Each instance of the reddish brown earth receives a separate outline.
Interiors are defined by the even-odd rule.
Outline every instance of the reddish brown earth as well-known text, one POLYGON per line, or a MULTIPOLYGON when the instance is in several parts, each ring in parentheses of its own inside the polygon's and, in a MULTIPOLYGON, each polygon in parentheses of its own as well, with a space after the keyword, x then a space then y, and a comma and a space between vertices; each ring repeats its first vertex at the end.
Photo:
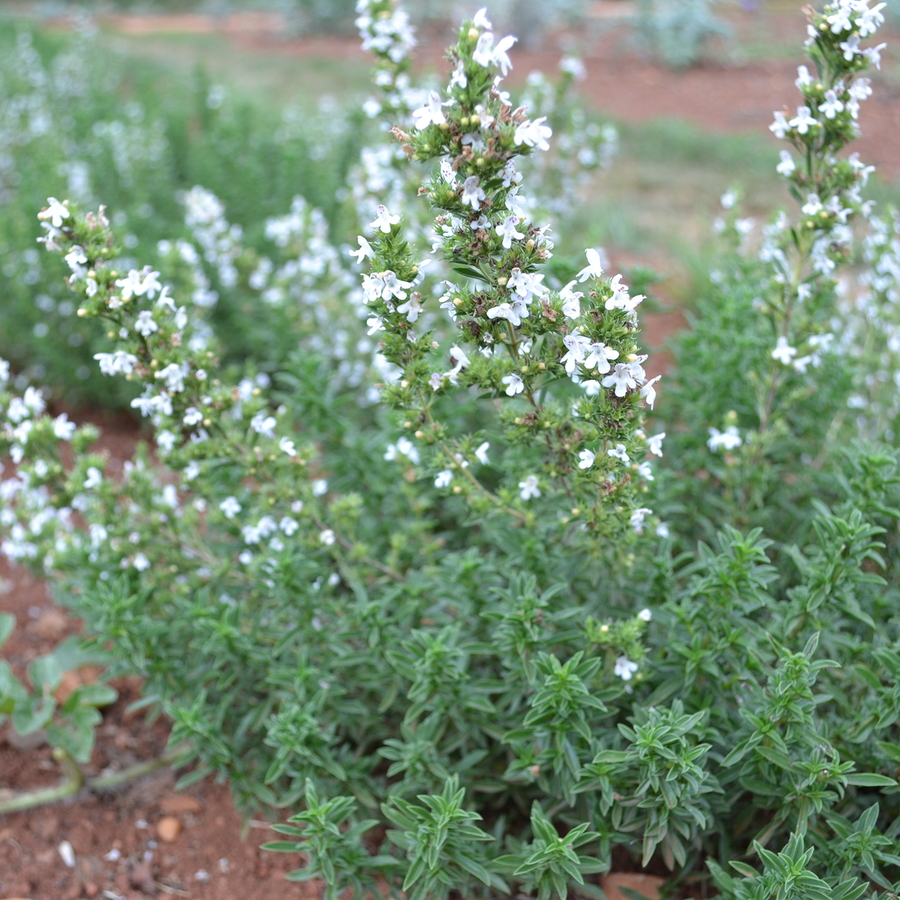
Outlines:
MULTIPOLYGON (((0 817, 0 899, 62 900, 89 897, 138 899, 188 897, 198 900, 280 900, 319 896, 316 888, 286 883, 282 877, 299 859, 260 851, 259 844, 274 837, 264 823, 254 823, 244 841, 225 787, 204 781, 177 795, 173 789, 177 774, 165 769, 111 794, 95 796, 86 791, 54 806, 0 817), (75 869, 65 866, 57 847, 67 840, 75 852, 75 869), (118 851, 118 859, 106 859, 111 851, 118 851)), ((661 116, 685 119, 709 131, 753 131, 766 134, 772 111, 797 98, 792 84, 800 54, 790 62, 754 62, 737 67, 711 63, 676 75, 633 55, 614 31, 587 47, 588 78, 581 89, 597 109, 634 122, 661 116)), ((0 608, 15 614, 18 626, 2 652, 21 676, 27 663, 81 626, 50 600, 46 584, 0 562, 0 579, 5 579, 0 608)), ((87 776, 108 768, 119 770, 160 754, 168 733, 163 720, 149 725, 142 713, 128 715, 124 708, 139 695, 138 681, 117 682, 121 699, 105 713, 87 776)), ((895 69, 876 76, 875 95, 863 105, 859 150, 864 160, 877 164, 885 177, 900 178, 900 94, 895 69)), ((54 784, 60 775, 47 746, 28 746, 0 727, 0 790, 22 790, 54 784)), ((356 39, 310 39, 282 43, 265 34, 264 23, 254 20, 253 27, 227 29, 233 40, 245 45, 264 45, 269 52, 337 58, 362 58, 356 39)), ((130 458, 138 435, 131 420, 88 416, 105 427, 104 445, 113 461, 130 458)), ((774 43, 799 45, 805 33, 800 15, 772 16, 761 27, 770 29, 774 43)), ((204 21, 169 18, 125 22, 128 31, 210 30, 204 21)), ((682 323, 679 312, 645 317, 647 343, 657 346, 682 323)), ((517 78, 536 68, 551 71, 558 61, 558 52, 517 52, 515 60, 517 78)), ((420 49, 420 65, 439 66, 445 37, 436 35, 420 49)), ((879 38, 897 45, 900 34, 879 38)), ((87 671, 77 676, 87 680, 98 673, 87 671)), ((738 27, 748 28, 751 20, 738 20, 738 27)))

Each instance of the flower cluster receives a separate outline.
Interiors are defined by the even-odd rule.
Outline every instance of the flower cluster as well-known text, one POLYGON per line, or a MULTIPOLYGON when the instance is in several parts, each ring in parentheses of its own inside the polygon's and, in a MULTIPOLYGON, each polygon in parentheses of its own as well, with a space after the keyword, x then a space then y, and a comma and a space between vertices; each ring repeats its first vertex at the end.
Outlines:
POLYGON ((435 451, 430 458, 439 472, 436 483, 522 517, 521 501, 536 497, 539 483, 565 513, 565 521, 580 520, 593 532, 614 534, 623 522, 640 533, 646 511, 635 517, 649 475, 641 405, 654 406, 658 377, 648 377, 636 340, 636 309, 644 297, 632 295, 619 276, 605 279, 598 251, 586 250, 587 265, 559 291, 549 289, 540 268, 553 255, 548 226, 537 226, 528 220, 517 158, 549 148, 550 129, 544 117, 529 118, 524 107, 515 108, 500 83, 510 67, 511 36, 496 41, 484 10, 463 28, 450 56, 453 72, 445 98, 435 92, 415 115, 418 126, 410 132, 395 127, 395 134, 412 160, 440 159, 440 170, 422 190, 436 209, 434 253, 439 251, 450 271, 468 281, 447 281, 440 304, 457 330, 455 343, 446 349, 451 365, 442 372, 433 359, 440 342, 418 328, 428 304, 420 287, 430 260, 415 260, 398 215, 380 206, 369 238, 360 237, 360 258, 368 258, 373 271, 363 281, 371 334, 378 334, 384 356, 402 372, 385 395, 404 411, 417 439, 435 451), (471 471, 477 436, 453 436, 440 418, 444 397, 462 387, 512 399, 503 415, 506 444, 545 449, 526 463, 541 470, 511 473, 511 486, 496 497, 471 471))

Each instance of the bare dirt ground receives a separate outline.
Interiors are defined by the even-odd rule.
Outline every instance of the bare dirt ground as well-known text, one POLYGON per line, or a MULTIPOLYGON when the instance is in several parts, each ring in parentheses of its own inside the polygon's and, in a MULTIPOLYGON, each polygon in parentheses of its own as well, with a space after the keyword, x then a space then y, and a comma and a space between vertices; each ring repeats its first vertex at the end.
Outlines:
MULTIPOLYGON (((316 886, 291 885, 282 878, 300 860, 259 850, 259 844, 274 836, 262 823, 255 823, 243 841, 238 817, 229 804, 227 788, 204 780, 181 795, 173 791, 176 775, 166 768, 114 794, 97 797, 85 791, 70 800, 29 812, 0 816, 0 899, 69 900, 85 897, 134 900, 188 897, 198 900, 285 900, 319 896, 316 886), (57 848, 67 840, 75 852, 75 868, 66 865, 57 848)), ((738 65, 711 63, 675 74, 635 55, 621 36, 609 31, 585 53, 588 76, 581 90, 596 109, 633 122, 661 116, 685 119, 709 131, 765 133, 774 111, 797 98, 793 87, 799 51, 789 61, 757 59, 738 65)), ((2 652, 20 675, 29 661, 79 629, 81 624, 52 603, 46 584, 0 562, 0 579, 5 579, 0 608, 15 614, 18 627, 2 652)), ((161 719, 149 725, 142 713, 128 715, 124 708, 140 694, 138 681, 117 682, 120 700, 106 711, 87 775, 123 768, 158 755, 164 748, 168 729, 161 719)), ((863 107, 858 148, 864 161, 876 164, 887 179, 900 179, 900 87, 894 70, 875 75, 875 94, 863 107)), ((0 727, 0 790, 22 790, 53 784, 60 775, 47 747, 22 741, 0 727)), ((276 41, 259 19, 253 27, 227 29, 234 42, 276 53, 343 59, 363 57, 355 37, 276 41)), ((773 44, 798 47, 806 32, 797 12, 750 23, 757 33, 771 33, 773 44)), ((137 437, 136 425, 125 419, 106 420, 104 443, 114 461, 131 457, 137 437)), ((207 20, 154 17, 150 20, 124 20, 120 27, 130 33, 213 29, 207 20)), ((517 51, 515 77, 519 79, 535 68, 550 71, 558 62, 559 52, 517 51)), ((680 313, 647 317, 647 343, 658 346, 681 323, 680 313)), ((421 48, 419 65, 439 67, 444 35, 436 35, 421 48)), ((70 680, 96 677, 96 672, 73 673, 70 680)), ((900 34, 888 34, 881 39, 897 44, 900 34)))

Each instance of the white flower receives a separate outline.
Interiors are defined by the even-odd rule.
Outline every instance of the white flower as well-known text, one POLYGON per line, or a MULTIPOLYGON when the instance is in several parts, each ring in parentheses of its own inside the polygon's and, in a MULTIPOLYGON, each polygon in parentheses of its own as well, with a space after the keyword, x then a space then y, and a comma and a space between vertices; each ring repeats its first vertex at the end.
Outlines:
POLYGON ((183 417, 183 424, 189 427, 199 424, 203 421, 203 414, 195 407, 189 407, 186 411, 183 417))
POLYGON ((323 479, 314 480, 312 487, 312 492, 314 496, 322 496, 327 492, 328 486, 327 480, 323 479))
POLYGON ((652 467, 650 463, 644 460, 638 467, 638 475, 648 481, 654 481, 655 479, 652 472, 652 467))
POLYGON ((473 175, 466 178, 463 187, 461 198, 462 205, 470 205, 476 212, 480 207, 481 203, 486 197, 484 190, 480 186, 480 180, 477 175, 473 175))
POLYGON ((418 451, 409 439, 405 437, 401 437, 396 444, 389 444, 383 458, 388 461, 396 460, 400 455, 405 456, 414 464, 418 464, 420 460, 418 451))
POLYGON ((785 137, 790 126, 783 113, 777 111, 773 113, 775 118, 774 122, 769 126, 769 130, 773 132, 777 138, 782 139, 785 137))
POLYGON ((795 82, 796 87, 801 90, 806 86, 810 85, 813 80, 805 64, 798 67, 798 77, 795 82))
POLYGON ((651 621, 652 615, 651 611, 649 609, 645 608, 638 613, 638 617, 645 622, 651 621))
POLYGON ((167 454, 171 452, 177 442, 177 438, 175 434, 168 430, 161 430, 157 436, 157 444, 160 450, 167 454))
POLYGON ((490 446, 489 442, 483 442, 475 451, 475 456, 482 465, 488 465, 489 463, 487 452, 490 446))
POLYGON ((837 96, 834 90, 829 90, 824 93, 825 101, 819 105, 819 111, 825 114, 826 118, 830 119, 834 119, 836 115, 844 110, 844 104, 837 96))
POLYGON ((350 250, 349 255, 356 257, 357 263, 361 263, 364 258, 374 259, 374 251, 371 245, 364 236, 358 236, 359 250, 350 250))
POLYGON ((242 509, 241 505, 234 496, 230 496, 219 504, 219 507, 227 519, 233 519, 242 509))
POLYGON ((634 376, 634 372, 630 363, 616 363, 614 371, 601 380, 602 385, 607 388, 614 387, 616 397, 624 397, 628 389, 633 389, 638 386, 634 376))
POLYGON ((657 392, 654 386, 661 378, 661 376, 656 376, 644 384, 640 391, 640 396, 645 399, 648 405, 653 410, 657 393, 657 392))
POLYGON ((667 523, 660 522, 656 528, 656 535, 659 537, 664 539, 669 537, 669 529, 667 523))
POLYGON ((488 67, 494 62, 493 53, 493 34, 489 32, 484 32, 479 37, 475 48, 473 52, 473 60, 479 65, 483 67, 488 67))
POLYGON ((577 319, 580 314, 580 299, 584 296, 582 292, 575 292, 572 289, 576 282, 573 280, 560 290, 559 295, 562 302, 562 311, 565 316, 570 319, 577 319))
POLYGON ((134 568, 141 572, 149 568, 151 564, 147 557, 142 553, 138 553, 135 557, 133 563, 134 568))
POLYGON ((596 457, 595 453, 588 449, 584 449, 579 454, 580 461, 578 464, 579 468, 584 469, 590 468, 594 463, 596 457))
POLYGON ((99 486, 102 481, 102 475, 99 469, 95 467, 89 467, 87 471, 87 477, 84 483, 84 489, 89 490, 99 486))
POLYGON ((541 496, 541 492, 538 486, 538 481, 537 477, 533 475, 529 475, 522 481, 517 484, 520 489, 520 496, 522 500, 527 500, 541 496))
POLYGON ((271 416, 266 416, 265 412, 261 412, 252 417, 250 425, 251 429, 257 433, 269 439, 274 439, 275 435, 274 430, 277 424, 276 419, 271 416))
POLYGON ((501 379, 502 383, 507 384, 507 387, 505 393, 511 397, 524 391, 524 383, 522 379, 518 374, 513 373, 505 376, 501 379))
POLYGON ((662 432, 647 439, 648 448, 650 452, 659 457, 663 457, 662 448, 662 440, 666 437, 666 433, 662 432))
POLYGON ((106 375, 110 375, 123 374, 127 375, 133 373, 135 367, 138 363, 137 357, 123 351, 116 351, 112 354, 106 353, 101 353, 95 354, 93 358, 99 362, 101 372, 106 375))
POLYGON ((38 214, 38 218, 42 220, 49 220, 51 226, 57 229, 61 228, 63 220, 69 217, 70 213, 68 209, 55 198, 49 196, 48 201, 48 207, 38 214))
POLYGON ((400 215, 391 215, 385 205, 378 205, 376 213, 376 217, 374 221, 370 223, 370 227, 378 229, 385 234, 390 234, 392 225, 400 223, 400 215))
POLYGON ((780 174, 786 177, 791 175, 795 170, 795 165, 789 151, 783 150, 780 153, 780 162, 776 168, 776 171, 780 174))
POLYGON ((645 516, 652 514, 652 510, 648 508, 640 508, 633 511, 630 516, 630 523, 633 529, 639 534, 643 533, 643 527, 645 516))
POLYGON ((238 556, 239 562, 244 565, 249 565, 253 559, 253 555, 251 551, 245 548, 238 556))
POLYGON ((729 426, 723 434, 716 428, 710 427, 709 430, 710 437, 706 444, 712 452, 719 449, 732 450, 742 445, 742 439, 736 426, 729 426))
POLYGON ((299 526, 297 522, 292 517, 285 516, 280 520, 279 525, 280 530, 287 536, 291 536, 298 530, 299 526))
POLYGON ((172 393, 176 393, 184 391, 184 384, 185 370, 182 365, 171 363, 156 373, 156 378, 165 380, 167 389, 172 393))
POLYGON ((570 377, 574 374, 578 364, 584 363, 588 351, 591 347, 591 343, 589 338, 580 334, 577 331, 566 335, 563 339, 563 344, 568 350, 560 359, 570 377))
POLYGON ((517 240, 525 237, 524 233, 519 232, 516 227, 519 221, 519 216, 511 215, 505 218, 504 223, 500 223, 495 226, 497 233, 502 236, 502 245, 504 249, 510 249, 512 240, 517 240))
POLYGON ((772 351, 771 356, 778 361, 785 365, 789 365, 793 357, 797 355, 797 349, 789 345, 786 337, 783 335, 778 338, 775 350, 772 351))
POLYGON ((623 681, 629 681, 634 673, 638 671, 638 664, 629 660, 626 656, 621 656, 616 659, 614 670, 614 675, 621 677, 623 681))
POLYGON ((492 25, 486 14, 486 8, 481 8, 475 15, 473 21, 474 26, 488 30, 492 30, 492 25))
POLYGON ((493 52, 493 61, 500 67, 502 76, 505 78, 512 67, 512 64, 506 52, 513 46, 517 39, 512 36, 506 36, 500 40, 493 52))
POLYGON ((334 531, 330 529, 325 529, 320 532, 320 540, 323 545, 330 546, 334 544, 336 540, 336 536, 334 531))
POLYGON ((819 124, 817 120, 811 114, 810 108, 806 106, 799 106, 797 109, 797 116, 790 120, 789 124, 792 128, 796 128, 797 132, 802 135, 806 134, 811 127, 819 124))
POLYGON ((406 314, 408 322, 412 323, 416 322, 422 310, 423 306, 421 302, 421 295, 417 292, 413 292, 407 301, 397 307, 397 312, 401 314, 406 314))
POLYGON ((630 461, 630 458, 627 452, 625 445, 621 443, 617 443, 615 448, 611 448, 607 450, 607 455, 612 458, 617 458, 626 463, 630 461))
POLYGON ((76 428, 75 423, 68 421, 67 413, 63 413, 55 419, 53 425, 55 437, 61 440, 70 440, 76 428))
POLYGON ((588 262, 588 265, 579 272, 577 276, 577 280, 582 283, 591 278, 599 279, 602 278, 603 270, 602 259, 597 249, 590 248, 585 251, 588 262))
POLYGON ((279 441, 279 449, 289 456, 293 457, 297 455, 294 441, 286 437, 282 437, 279 441))
POLYGON ((446 123, 446 118, 442 111, 442 105, 450 105, 453 101, 448 101, 442 104, 441 99, 437 92, 431 90, 427 96, 425 104, 412 112, 415 122, 415 126, 419 131, 431 124, 440 125, 446 123))
POLYGON ((184 476, 186 480, 191 481, 195 479, 200 473, 200 467, 195 461, 191 461, 184 469, 184 476))
POLYGON ((517 128, 514 137, 514 142, 518 147, 523 143, 530 147, 536 146, 540 149, 545 151, 549 150, 548 138, 552 136, 552 129, 548 126, 542 124, 546 119, 546 117, 541 117, 533 121, 527 121, 520 124, 517 128))
POLYGON ((8 361, 0 358, 0 385, 5 384, 9 379, 10 370, 8 361))
POLYGON ((469 359, 462 349, 455 345, 450 349, 449 354, 456 364, 451 370, 449 374, 449 379, 452 384, 457 384, 459 372, 464 368, 469 365, 469 359))
POLYGON ((521 325, 522 318, 528 316, 528 308, 523 300, 518 299, 512 303, 506 302, 501 303, 487 311, 487 316, 492 319, 499 318, 507 319, 513 326, 521 325))
POLYGON ((439 472, 434 481, 435 488, 445 488, 451 483, 452 477, 452 471, 448 469, 439 472))

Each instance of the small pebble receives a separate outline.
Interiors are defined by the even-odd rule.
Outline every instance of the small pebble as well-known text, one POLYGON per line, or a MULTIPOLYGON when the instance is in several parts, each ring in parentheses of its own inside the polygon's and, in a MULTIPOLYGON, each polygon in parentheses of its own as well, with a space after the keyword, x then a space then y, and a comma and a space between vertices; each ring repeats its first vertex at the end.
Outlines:
POLYGON ((206 883, 210 881, 211 877, 208 872, 204 869, 200 869, 195 873, 194 878, 197 882, 206 883))
POLYGON ((171 816, 165 816, 160 819, 157 825, 157 833, 160 840, 166 843, 172 843, 176 841, 182 829, 182 823, 178 818, 171 816))
POLYGON ((73 869, 75 865, 75 854, 72 846, 69 842, 64 840, 59 844, 58 849, 59 854, 66 866, 73 869))

